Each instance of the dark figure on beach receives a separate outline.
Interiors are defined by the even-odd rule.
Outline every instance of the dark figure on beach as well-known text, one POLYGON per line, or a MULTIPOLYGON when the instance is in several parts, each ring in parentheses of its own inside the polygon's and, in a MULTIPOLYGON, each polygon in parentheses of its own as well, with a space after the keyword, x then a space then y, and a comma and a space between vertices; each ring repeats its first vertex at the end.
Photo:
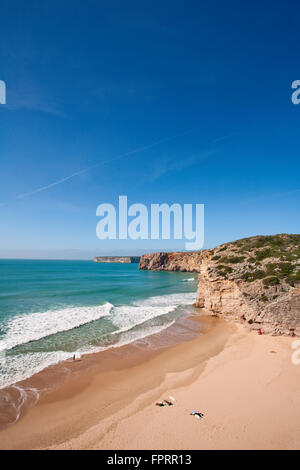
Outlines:
POLYGON ((162 407, 167 405, 170 406, 174 405, 174 403, 172 403, 172 402, 165 399, 162 401, 160 401, 156 403, 156 406, 158 406, 162 407))
POLYGON ((198 412, 194 410, 191 410, 193 411, 189 414, 196 417, 199 419, 203 418, 204 416, 204 414, 200 412, 198 412))
POLYGON ((173 403, 167 400, 164 400, 164 403, 168 405, 168 406, 172 406, 173 404, 173 403))

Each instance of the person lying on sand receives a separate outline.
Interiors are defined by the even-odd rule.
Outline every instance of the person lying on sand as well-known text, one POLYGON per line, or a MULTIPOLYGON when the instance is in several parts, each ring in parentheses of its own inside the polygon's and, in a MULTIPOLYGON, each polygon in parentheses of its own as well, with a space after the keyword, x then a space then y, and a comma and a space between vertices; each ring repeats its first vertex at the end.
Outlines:
MULTIPOLYGON (((171 406, 175 404, 171 401, 164 399, 165 400, 156 403, 156 406, 167 406, 165 405, 171 406)), ((170 397, 169 397, 170 399, 172 398, 170 397)), ((174 398, 173 401, 175 401, 174 398)))
POLYGON ((163 401, 169 406, 171 406, 175 403, 170 402, 172 401, 165 400, 163 401))
POLYGON ((196 410, 191 410, 193 411, 189 414, 192 415, 198 418, 199 419, 201 419, 204 415, 203 413, 195 411, 196 410))

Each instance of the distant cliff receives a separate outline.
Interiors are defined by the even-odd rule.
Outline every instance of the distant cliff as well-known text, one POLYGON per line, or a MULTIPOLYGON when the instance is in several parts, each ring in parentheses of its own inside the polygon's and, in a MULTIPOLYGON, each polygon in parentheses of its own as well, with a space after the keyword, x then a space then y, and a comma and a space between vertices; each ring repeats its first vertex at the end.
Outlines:
POLYGON ((292 235, 283 234, 272 236, 256 236, 221 245, 215 249, 189 253, 158 253, 142 256, 139 265, 140 269, 199 272, 199 279, 196 306, 204 309, 210 314, 241 322, 253 329, 262 328, 265 333, 295 335, 300 336, 300 235, 292 235))
POLYGON ((162 253, 157 253, 142 255, 140 260, 139 269, 144 270, 169 271, 194 272, 200 272, 201 263, 203 254, 203 252, 160 252, 162 253))
POLYGON ((106 256, 102 257, 96 257, 94 258, 94 262, 99 263, 139 263, 140 261, 140 257, 134 256, 136 257, 128 256, 119 256, 121 257, 115 256, 106 256))

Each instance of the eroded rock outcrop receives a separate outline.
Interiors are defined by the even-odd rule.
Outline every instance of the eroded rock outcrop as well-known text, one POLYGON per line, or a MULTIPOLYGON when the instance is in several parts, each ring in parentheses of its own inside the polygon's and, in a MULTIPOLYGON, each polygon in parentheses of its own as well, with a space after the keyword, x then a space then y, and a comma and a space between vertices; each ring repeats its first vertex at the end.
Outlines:
POLYGON ((142 255, 140 260, 139 269, 146 270, 169 271, 194 272, 200 272, 201 261, 203 252, 160 252, 162 253, 157 253, 142 255))
POLYGON ((253 329, 261 328, 266 333, 277 335, 281 334, 300 336, 300 235, 289 235, 284 234, 268 237, 258 236, 222 245, 212 250, 205 250, 201 252, 185 253, 159 253, 141 256, 140 269, 199 272, 199 280, 196 306, 205 309, 208 313, 231 320, 241 322, 253 329))

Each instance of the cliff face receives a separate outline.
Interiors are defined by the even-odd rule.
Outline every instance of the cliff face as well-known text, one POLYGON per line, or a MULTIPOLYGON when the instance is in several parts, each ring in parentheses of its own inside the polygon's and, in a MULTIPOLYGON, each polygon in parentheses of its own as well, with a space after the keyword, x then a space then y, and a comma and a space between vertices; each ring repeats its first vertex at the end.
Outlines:
POLYGON ((254 237, 222 245, 212 250, 207 250, 196 253, 159 253, 141 256, 140 269, 171 270, 199 272, 199 280, 196 306, 205 309, 208 313, 228 319, 241 322, 253 329, 263 328, 264 333, 294 335, 300 336, 300 235, 283 235, 268 237, 254 237))
POLYGON ((170 271, 193 272, 200 272, 202 253, 200 252, 174 252, 170 253, 164 252, 159 253, 155 253, 146 255, 142 255, 140 260, 139 269, 144 270, 170 271))

